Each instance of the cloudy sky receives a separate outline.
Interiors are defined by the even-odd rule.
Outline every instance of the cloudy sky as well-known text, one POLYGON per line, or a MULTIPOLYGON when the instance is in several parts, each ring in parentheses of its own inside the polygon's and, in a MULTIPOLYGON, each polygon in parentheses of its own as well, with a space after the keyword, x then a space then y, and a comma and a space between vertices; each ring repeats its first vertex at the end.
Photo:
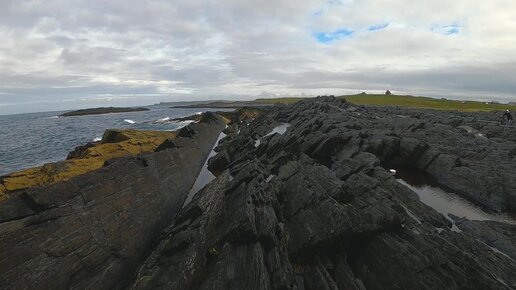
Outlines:
POLYGON ((359 91, 378 92, 388 89, 398 93, 444 97, 509 101, 516 101, 516 0, 435 0, 431 1, 397 0, 302 0, 256 1, 252 0, 204 1, 50 0, 0 0, 0 114, 86 107, 94 105, 132 105, 177 100, 248 98, 261 94, 345 94, 359 91))

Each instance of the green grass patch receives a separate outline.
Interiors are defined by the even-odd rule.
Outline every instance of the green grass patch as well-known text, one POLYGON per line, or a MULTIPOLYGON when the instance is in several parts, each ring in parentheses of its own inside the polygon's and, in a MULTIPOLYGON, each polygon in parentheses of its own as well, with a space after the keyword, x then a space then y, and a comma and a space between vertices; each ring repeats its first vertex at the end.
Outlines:
MULTIPOLYGON (((442 99, 418 96, 402 95, 367 94, 358 94, 356 95, 351 95, 339 96, 339 98, 344 98, 348 101, 354 104, 359 105, 395 106, 410 108, 427 109, 450 110, 467 112, 486 111, 500 111, 508 109, 512 111, 516 111, 516 106, 505 104, 497 104, 475 101, 466 101, 442 99)), ((290 104, 304 99, 306 98, 293 97, 291 98, 285 98, 257 99, 253 102, 264 104, 277 104, 275 103, 290 104)))
POLYGON ((474 101, 463 101, 442 99, 438 99, 426 97, 399 95, 386 95, 364 94, 341 96, 350 102, 359 105, 397 106, 411 108, 413 108, 447 110, 453 110, 466 112, 485 111, 501 111, 507 109, 516 110, 516 106, 504 104, 496 104, 474 101))

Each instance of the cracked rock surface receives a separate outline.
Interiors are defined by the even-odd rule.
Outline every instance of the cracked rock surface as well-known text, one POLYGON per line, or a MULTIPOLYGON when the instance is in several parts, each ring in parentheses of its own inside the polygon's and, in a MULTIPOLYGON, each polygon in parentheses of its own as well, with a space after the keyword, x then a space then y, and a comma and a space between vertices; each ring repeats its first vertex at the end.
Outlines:
POLYGON ((516 266, 510 244, 516 232, 513 226, 495 227, 491 232, 479 230, 472 225, 460 232, 451 231, 451 221, 421 202, 416 193, 398 182, 385 166, 405 167, 425 171, 443 187, 450 188, 485 208, 500 212, 515 210, 515 134, 510 129, 484 125, 475 119, 489 117, 489 113, 472 114, 353 106, 336 98, 322 97, 286 106, 279 106, 267 109, 254 121, 238 123, 240 127, 221 141, 211 164, 213 171, 224 172, 201 190, 162 233, 155 248, 135 276, 129 289, 516 289, 516 266), (290 123, 286 133, 266 135, 279 124, 290 123))

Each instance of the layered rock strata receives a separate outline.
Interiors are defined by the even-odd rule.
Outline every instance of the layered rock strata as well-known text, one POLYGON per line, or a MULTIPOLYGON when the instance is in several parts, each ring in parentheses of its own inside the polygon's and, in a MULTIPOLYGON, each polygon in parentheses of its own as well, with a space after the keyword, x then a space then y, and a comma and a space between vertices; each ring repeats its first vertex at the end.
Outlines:
MULTIPOLYGON (((441 184, 454 189, 485 207, 501 211, 514 209, 514 141, 500 128, 485 126, 475 121, 477 115, 439 112, 357 107, 331 97, 270 108, 254 121, 238 123, 239 129, 221 141, 211 165, 212 170, 225 171, 200 191, 161 235, 156 248, 138 271, 129 289, 516 289, 516 263, 500 244, 490 243, 471 230, 453 231, 451 221, 421 202, 415 193, 400 183, 384 166, 401 166, 417 168, 431 174, 441 184), (290 123, 286 133, 268 135, 276 125, 290 123), (481 135, 460 126, 467 126, 479 131, 481 135)), ((493 231, 505 233, 497 240, 508 241, 514 227, 503 227, 493 231)))
POLYGON ((165 140, 154 152, 110 160, 101 168, 67 180, 43 186, 18 191, 0 204, 0 280, 2 289, 120 289, 126 284, 151 248, 152 243, 163 228, 173 220, 183 203, 203 164, 225 124, 220 116, 206 113, 199 123, 190 125, 180 130, 174 139, 165 140))

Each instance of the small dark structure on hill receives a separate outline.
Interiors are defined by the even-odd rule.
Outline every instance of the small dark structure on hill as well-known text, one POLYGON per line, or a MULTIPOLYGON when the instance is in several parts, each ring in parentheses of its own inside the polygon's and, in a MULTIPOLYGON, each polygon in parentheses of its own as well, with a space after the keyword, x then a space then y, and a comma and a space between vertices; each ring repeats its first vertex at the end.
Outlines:
POLYGON ((391 95, 393 94, 389 91, 391 90, 387 90, 385 94, 386 95, 391 95))

